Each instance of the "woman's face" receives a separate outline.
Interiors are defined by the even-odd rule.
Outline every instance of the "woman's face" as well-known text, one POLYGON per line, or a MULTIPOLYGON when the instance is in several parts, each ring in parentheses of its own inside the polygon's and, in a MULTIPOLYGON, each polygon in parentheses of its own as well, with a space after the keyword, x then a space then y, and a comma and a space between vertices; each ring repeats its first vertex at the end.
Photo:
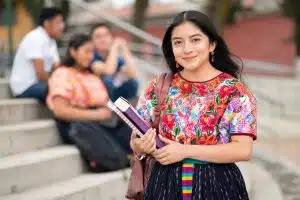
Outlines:
POLYGON ((191 22, 184 22, 178 26, 173 29, 171 40, 172 44, 173 53, 178 64, 179 64, 186 70, 193 71, 206 64, 209 63, 209 54, 214 51, 215 44, 210 44, 209 38, 195 25, 191 22))
POLYGON ((71 54, 75 60, 76 61, 76 65, 80 67, 80 68, 84 68, 84 69, 88 68, 93 58, 93 46, 91 41, 89 41, 80 46, 79 48, 75 50, 76 49, 71 49, 71 54))

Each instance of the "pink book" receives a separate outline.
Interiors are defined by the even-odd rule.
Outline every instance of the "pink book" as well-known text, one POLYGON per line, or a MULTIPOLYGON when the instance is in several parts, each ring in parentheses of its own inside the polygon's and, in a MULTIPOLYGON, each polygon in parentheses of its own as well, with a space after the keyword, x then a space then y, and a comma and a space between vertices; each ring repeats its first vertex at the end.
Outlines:
MULTIPOLYGON (((110 109, 116 113, 122 120, 136 132, 141 137, 146 133, 149 128, 150 128, 133 107, 127 100, 122 97, 119 97, 115 102, 109 101, 107 105, 110 109)), ((156 139, 156 143, 158 148, 162 147, 165 145, 159 138, 157 134, 156 139)))

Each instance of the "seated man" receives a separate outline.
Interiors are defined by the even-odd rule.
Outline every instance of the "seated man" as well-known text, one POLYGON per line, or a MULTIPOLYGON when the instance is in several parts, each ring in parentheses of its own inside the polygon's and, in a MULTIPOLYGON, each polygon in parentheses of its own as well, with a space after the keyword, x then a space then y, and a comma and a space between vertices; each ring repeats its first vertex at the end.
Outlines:
POLYGON ((44 8, 41 13, 39 20, 39 26, 26 35, 21 42, 18 48, 14 60, 10 80, 10 85, 13 95, 18 98, 34 98, 44 102, 47 95, 47 83, 49 74, 53 67, 58 65, 59 61, 59 57, 57 48, 56 39, 59 39, 63 35, 64 25, 62 11, 56 8, 44 8))
POLYGON ((97 75, 101 77, 107 88, 110 97, 113 101, 121 96, 127 99, 133 98, 137 96, 138 84, 136 79, 137 75, 137 71, 133 61, 132 55, 124 39, 118 38, 113 39, 112 33, 110 27, 106 24, 98 24, 92 28, 91 34, 92 40, 95 48, 94 57, 91 67, 92 71, 97 75))

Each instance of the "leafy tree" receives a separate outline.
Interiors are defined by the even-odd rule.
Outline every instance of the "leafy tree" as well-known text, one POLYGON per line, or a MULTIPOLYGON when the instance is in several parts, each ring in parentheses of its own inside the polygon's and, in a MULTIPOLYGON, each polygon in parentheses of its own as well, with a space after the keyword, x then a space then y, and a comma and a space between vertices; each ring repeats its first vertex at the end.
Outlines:
MULTIPOLYGON (((36 24, 38 23, 38 19, 41 11, 42 9, 45 5, 45 1, 43 0, 24 0, 24 4, 27 10, 28 10, 32 17, 33 22, 36 24)), ((69 2, 66 0, 53 0, 54 6, 61 8, 63 13, 64 17, 67 18, 69 14, 70 8, 69 2)))
MULTIPOLYGON (((144 28, 146 17, 146 12, 149 5, 149 0, 136 0, 133 8, 134 12, 133 11, 132 21, 133 25, 141 29, 145 29, 144 28)), ((134 39, 135 42, 141 42, 141 39, 140 39, 136 37, 134 39)))
POLYGON ((300 54, 300 8, 300 1, 298 0, 283 0, 281 4, 281 7, 284 15, 292 19, 294 23, 295 27, 295 33, 294 31, 293 41, 295 42, 296 48, 296 53, 299 58, 300 54))

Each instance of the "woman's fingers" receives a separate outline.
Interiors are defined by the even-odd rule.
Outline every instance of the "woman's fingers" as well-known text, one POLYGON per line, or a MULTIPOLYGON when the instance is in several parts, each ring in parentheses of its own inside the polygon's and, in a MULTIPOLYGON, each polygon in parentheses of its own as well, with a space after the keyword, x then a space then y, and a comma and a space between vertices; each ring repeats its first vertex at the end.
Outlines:
POLYGON ((149 129, 143 137, 140 138, 139 139, 133 131, 131 138, 134 145, 141 153, 147 153, 149 154, 155 151, 156 149, 156 141, 155 143, 156 130, 154 129, 149 129))
POLYGON ((155 137, 154 132, 150 132, 148 136, 147 134, 147 137, 143 142, 146 148, 147 147, 151 147, 153 145, 154 139, 155 137))
POLYGON ((168 156, 168 152, 163 151, 163 152, 158 150, 155 154, 154 153, 155 158, 159 160, 164 158, 168 156))

